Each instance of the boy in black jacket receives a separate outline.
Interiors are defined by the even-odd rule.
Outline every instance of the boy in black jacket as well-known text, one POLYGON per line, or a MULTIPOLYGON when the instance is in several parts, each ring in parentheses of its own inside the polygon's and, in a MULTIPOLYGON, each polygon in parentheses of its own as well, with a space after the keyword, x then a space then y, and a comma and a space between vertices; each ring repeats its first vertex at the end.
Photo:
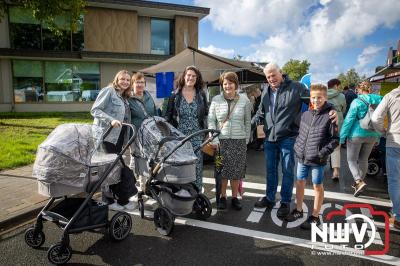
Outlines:
POLYGON ((286 219, 291 222, 303 217, 303 212, 302 208, 306 178, 311 170, 312 179, 314 190, 314 207, 312 213, 305 222, 301 224, 301 229, 310 229, 313 222, 318 226, 321 222, 319 218, 320 209, 323 202, 324 194, 324 190, 322 182, 325 165, 329 156, 339 144, 338 129, 336 123, 333 123, 328 114, 330 110, 333 110, 333 106, 327 102, 327 88, 323 85, 319 84, 311 85, 310 92, 310 100, 311 106, 309 110, 302 114, 300 126, 299 134, 296 140, 294 148, 296 156, 298 158, 296 192, 296 207, 286 219))

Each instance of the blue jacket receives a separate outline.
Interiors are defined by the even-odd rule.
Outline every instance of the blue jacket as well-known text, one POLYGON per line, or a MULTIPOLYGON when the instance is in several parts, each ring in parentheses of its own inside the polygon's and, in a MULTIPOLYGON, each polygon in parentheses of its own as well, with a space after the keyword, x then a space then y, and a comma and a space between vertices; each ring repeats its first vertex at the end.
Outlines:
POLYGON ((380 103, 383 97, 379 95, 375 94, 363 94, 358 96, 358 98, 354 100, 351 104, 348 112, 344 120, 340 133, 340 143, 345 143, 346 139, 358 138, 373 137, 378 138, 380 137, 380 133, 373 131, 369 131, 364 129, 360 127, 359 119, 364 117, 368 110, 367 106, 362 100, 358 99, 361 98, 366 101, 370 104, 376 105, 380 103))

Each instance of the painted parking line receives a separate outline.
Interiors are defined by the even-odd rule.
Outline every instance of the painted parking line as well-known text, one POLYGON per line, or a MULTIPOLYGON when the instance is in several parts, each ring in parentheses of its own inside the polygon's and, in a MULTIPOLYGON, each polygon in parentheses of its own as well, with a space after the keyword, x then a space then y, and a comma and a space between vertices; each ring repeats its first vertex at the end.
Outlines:
MULTIPOLYGON (((326 251, 324 244, 318 243, 312 243, 308 240, 289 236, 281 235, 248 229, 232 226, 197 220, 184 217, 178 217, 174 220, 176 224, 186 225, 216 231, 258 239, 268 241, 277 242, 309 249, 313 248, 315 250, 326 251)), ((362 259, 395 265, 400 265, 400 258, 388 255, 372 256, 366 256, 357 254, 357 249, 347 248, 346 251, 352 252, 345 255, 355 257, 362 259)), ((339 254, 343 251, 341 246, 335 245, 329 245, 333 248, 328 251, 339 254)), ((127 213, 139 216, 139 211, 131 211, 127 213)), ((153 216, 151 211, 146 211, 145 215, 153 216)))

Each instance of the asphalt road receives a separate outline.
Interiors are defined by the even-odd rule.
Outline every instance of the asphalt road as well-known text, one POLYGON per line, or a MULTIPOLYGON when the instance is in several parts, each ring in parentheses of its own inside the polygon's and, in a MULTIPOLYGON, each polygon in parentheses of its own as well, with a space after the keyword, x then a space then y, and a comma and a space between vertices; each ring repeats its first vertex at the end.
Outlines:
MULTIPOLYGON (((311 232, 300 229, 296 223, 287 223, 276 217, 277 206, 271 211, 252 207, 258 198, 263 195, 265 187, 265 173, 263 152, 249 151, 248 164, 242 210, 237 212, 228 206, 228 210, 220 211, 213 210, 212 216, 205 221, 198 220, 193 216, 177 217, 173 233, 169 237, 162 236, 157 232, 151 219, 152 212, 157 206, 148 200, 146 204, 148 219, 142 219, 137 215, 137 211, 133 212, 133 229, 128 238, 121 242, 112 242, 104 232, 86 232, 70 236, 73 253, 70 263, 74 265, 270 265, 378 265, 387 263, 400 265, 400 231, 391 229, 389 233, 389 252, 385 255, 373 256, 341 254, 326 252, 333 248, 343 251, 355 251, 351 249, 340 249, 337 243, 332 246, 317 245, 311 249, 311 232)), ((338 184, 329 180, 330 171, 326 172, 324 211, 322 217, 326 221, 326 214, 333 210, 338 210, 347 203, 369 203, 376 210, 390 211, 390 203, 387 199, 386 185, 383 176, 366 179, 368 189, 363 196, 354 199, 350 186, 352 182, 347 167, 343 167, 341 180, 338 184)), ((61 230, 52 223, 45 223, 44 230, 46 241, 42 247, 36 250, 29 248, 24 241, 24 231, 28 226, 20 227, 2 238, 0 242, 0 265, 47 265, 47 248, 60 240, 61 230)), ((372 217, 377 227, 374 242, 368 249, 382 250, 387 242, 384 227, 384 217, 372 215, 365 209, 355 208, 345 215, 362 214, 372 217)), ((214 202, 214 189, 211 165, 206 165, 204 174, 205 194, 214 202)), ((312 208, 312 185, 308 183, 306 192, 305 209, 312 208)), ((349 246, 353 246, 356 240, 352 235, 349 246)), ((337 217, 338 221, 342 221, 345 217, 337 217)), ((366 235, 364 241, 369 240, 366 235)))

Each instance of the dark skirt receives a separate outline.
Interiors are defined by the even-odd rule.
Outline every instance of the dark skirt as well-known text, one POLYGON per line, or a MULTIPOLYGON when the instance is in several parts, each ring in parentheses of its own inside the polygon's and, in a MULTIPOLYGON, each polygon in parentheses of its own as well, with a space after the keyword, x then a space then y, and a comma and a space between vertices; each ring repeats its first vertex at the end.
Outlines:
POLYGON ((223 158, 223 166, 221 175, 222 179, 235 180, 239 180, 245 177, 246 163, 246 155, 247 147, 245 139, 220 139, 220 152, 223 158))

